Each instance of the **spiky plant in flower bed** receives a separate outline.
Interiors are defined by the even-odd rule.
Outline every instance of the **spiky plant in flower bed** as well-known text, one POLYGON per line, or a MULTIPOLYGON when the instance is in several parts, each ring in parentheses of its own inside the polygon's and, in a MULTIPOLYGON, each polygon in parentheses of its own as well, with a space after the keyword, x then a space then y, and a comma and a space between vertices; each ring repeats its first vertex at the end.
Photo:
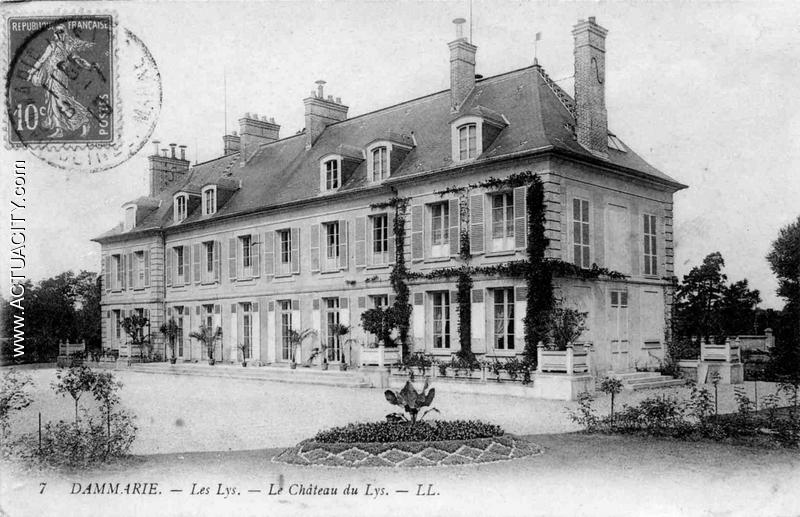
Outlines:
MULTIPOLYGON (((398 412, 387 415, 387 421, 394 422, 405 421, 410 422, 413 426, 417 421, 417 416, 420 410, 424 407, 430 406, 435 396, 435 388, 428 389, 427 379, 421 392, 417 392, 411 382, 407 381, 403 389, 397 392, 390 390, 385 390, 385 396, 387 401, 392 404, 402 407, 409 416, 403 414, 398 412)), ((420 420, 431 411, 440 412, 435 408, 430 408, 419 417, 420 420)))

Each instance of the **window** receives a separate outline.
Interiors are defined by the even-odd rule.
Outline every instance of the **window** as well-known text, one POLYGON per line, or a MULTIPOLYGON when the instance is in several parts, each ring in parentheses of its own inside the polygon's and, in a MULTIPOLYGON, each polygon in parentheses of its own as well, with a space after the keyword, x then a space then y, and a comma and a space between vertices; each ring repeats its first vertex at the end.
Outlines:
POLYGON ((462 161, 477 158, 477 128, 476 124, 472 123, 470 124, 466 124, 458 128, 458 142, 459 160, 462 161))
POLYGON ((513 196, 511 192, 492 195, 492 251, 501 251, 514 249, 514 215, 513 196))
POLYGON ((177 357, 184 357, 184 327, 183 306, 178 306, 174 308, 177 315, 175 320, 177 327, 177 332, 175 338, 175 342, 177 346, 177 357))
POLYGON ((130 206, 125 209, 125 218, 124 227, 125 231, 129 231, 135 227, 136 219, 136 206, 130 206))
POLYGON ((139 289, 144 288, 145 282, 145 269, 146 265, 145 262, 144 251, 138 251, 134 253, 134 276, 136 284, 135 287, 139 289))
POLYGON ((242 320, 242 344, 244 348, 242 352, 244 360, 250 359, 252 355, 252 338, 253 334, 252 319, 252 304, 248 302, 241 304, 242 320))
POLYGON ((611 148, 623 152, 627 152, 625 147, 623 143, 614 135, 608 133, 607 143, 609 148, 611 148))
POLYGON ((372 181, 377 182, 385 179, 389 177, 388 151, 386 147, 379 147, 372 150, 371 155, 372 181))
POLYGON ((514 292, 513 288, 493 289, 494 300, 493 325, 493 339, 494 347, 499 350, 514 350, 514 292))
POLYGON ((445 202, 430 205, 431 237, 431 257, 442 257, 449 256, 449 204, 445 202))
POLYGON ((326 332, 327 360, 337 362, 341 360, 342 356, 340 337, 337 331, 340 324, 340 303, 339 298, 325 298, 324 301, 325 312, 326 332))
POLYGON ((202 210, 204 215, 211 215, 215 213, 217 208, 216 193, 216 186, 209 186, 204 189, 203 192, 202 202, 203 206, 202 210))
POLYGON ((291 337, 292 331, 292 323, 291 300, 280 300, 276 303, 278 304, 280 319, 281 341, 281 358, 284 362, 293 359, 291 355, 292 349, 291 337))
POLYGON ((382 294, 384 295, 371 295, 369 296, 371 304, 373 308, 384 308, 388 307, 389 302, 388 301, 388 295, 382 294))
POLYGON ((244 277, 248 277, 252 275, 253 251, 252 235, 244 235, 239 238, 241 252, 243 273, 244 277))
POLYGON ((341 181, 339 163, 339 159, 331 159, 324 162, 323 166, 325 175, 325 190, 333 190, 338 189, 341 185, 341 181))
POLYGON ((447 291, 431 293, 433 330, 433 344, 434 348, 450 348, 450 293, 447 291))
POLYGON ((382 214, 370 217, 372 228, 372 264, 378 265, 389 263, 388 248, 388 218, 387 214, 382 214))
POLYGON ((202 243, 203 249, 202 281, 205 282, 213 282, 218 280, 218 273, 217 268, 220 267, 218 260, 219 248, 215 241, 207 241, 202 243))
POLYGON ((213 317, 214 309, 214 304, 204 304, 203 307, 204 323, 206 327, 215 331, 216 329, 214 325, 213 317))
POLYGON ((656 237, 657 233, 656 226, 656 215, 644 214, 643 219, 644 229, 643 227, 644 250, 644 275, 657 275, 657 242, 656 237))
POLYGON ((176 275, 178 278, 178 283, 183 283, 184 270, 185 266, 184 259, 184 246, 179 246, 174 248, 175 263, 175 267, 176 275))
POLYGON ((285 230, 281 230, 277 232, 279 243, 279 255, 278 274, 292 274, 292 252, 291 231, 287 229, 285 230))
POLYGON ((122 335, 122 318, 120 310, 113 310, 114 317, 114 335, 116 340, 120 340, 122 335))
POLYGON ((187 195, 180 195, 175 198, 174 211, 174 219, 177 223, 183 220, 187 217, 187 195))
POLYGON ((117 254, 112 256, 112 267, 114 274, 112 284, 112 289, 117 290, 121 290, 124 277, 124 264, 121 255, 117 254))
POLYGON ((590 234, 589 211, 589 201, 575 198, 573 202, 572 218, 573 222, 573 242, 574 264, 582 268, 591 268, 590 255, 590 234))
POLYGON ((340 234, 339 221, 324 224, 325 238, 325 265, 324 269, 328 271, 339 269, 340 245, 340 234))

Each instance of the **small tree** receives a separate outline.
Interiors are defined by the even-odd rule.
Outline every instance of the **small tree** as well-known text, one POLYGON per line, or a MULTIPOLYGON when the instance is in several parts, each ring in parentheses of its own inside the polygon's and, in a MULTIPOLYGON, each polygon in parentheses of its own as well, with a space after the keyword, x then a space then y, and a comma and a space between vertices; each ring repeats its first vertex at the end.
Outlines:
POLYGON ((95 399, 100 405, 100 412, 106 421, 107 439, 106 456, 110 455, 112 439, 111 432, 111 425, 113 409, 119 402, 119 398, 117 391, 122 387, 122 383, 115 380, 113 375, 109 372, 101 372, 96 374, 94 384, 91 390, 95 399))
POLYGON ((79 419, 78 414, 79 401, 83 394, 92 390, 97 380, 95 372, 90 368, 84 365, 72 366, 65 370, 60 368, 56 374, 58 381, 52 385, 53 388, 57 394, 68 394, 73 398, 75 407, 75 425, 78 426, 79 419))
POLYGON ((176 360, 175 351, 175 343, 179 333, 180 328, 174 318, 170 318, 168 321, 161 325, 160 330, 167 340, 170 350, 170 360, 173 364, 176 360))
POLYGON ((615 396, 621 392, 623 385, 622 381, 620 379, 612 377, 605 377, 601 382, 598 388, 601 392, 611 395, 610 416, 612 422, 614 418, 615 396))
POLYGON ((122 322, 122 326, 126 333, 130 338, 130 342, 133 347, 139 347, 140 359, 144 359, 144 353, 147 349, 149 359, 150 351, 150 335, 146 330, 149 325, 149 321, 146 317, 135 314, 134 315, 124 318, 122 322))
POLYGON ((288 336, 291 348, 290 360, 292 364, 296 364, 296 351, 297 347, 302 345, 302 342, 309 337, 318 333, 315 329, 307 328, 299 332, 291 327, 288 331, 288 336))
POLYGON ((10 425, 10 416, 13 411, 21 410, 31 405, 32 399, 27 390, 33 384, 31 378, 12 369, 3 376, 0 385, 0 436, 5 442, 10 425))
POLYGON ((571 344, 578 340, 583 333, 587 328, 585 324, 587 313, 579 311, 575 309, 562 307, 560 304, 551 310, 550 323, 550 334, 556 347, 560 350, 565 350, 568 344, 571 344))
POLYGON ((208 356, 209 364, 213 365, 215 361, 214 357, 215 345, 217 340, 221 339, 222 335, 222 328, 218 326, 214 329, 201 323, 200 329, 189 334, 189 337, 199 340, 205 348, 208 356))
POLYGON ((391 336, 392 332, 398 325, 397 311, 392 307, 378 307, 364 311, 361 316, 362 326, 365 331, 375 335, 378 339, 379 343, 383 343, 384 346, 394 346, 394 341, 391 336))

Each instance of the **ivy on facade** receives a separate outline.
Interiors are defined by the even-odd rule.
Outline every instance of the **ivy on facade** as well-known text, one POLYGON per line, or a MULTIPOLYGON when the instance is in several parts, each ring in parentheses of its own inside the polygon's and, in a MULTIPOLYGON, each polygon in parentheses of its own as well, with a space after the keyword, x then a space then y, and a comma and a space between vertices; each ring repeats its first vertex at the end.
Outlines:
POLYGON ((393 307, 398 323, 398 331, 403 357, 408 357, 408 334, 410 326, 411 306, 409 299, 409 290, 406 280, 408 273, 405 260, 405 216, 408 198, 395 198, 389 201, 388 207, 393 207, 395 211, 393 230, 396 242, 395 251, 395 264, 391 272, 390 281, 396 296, 393 307))

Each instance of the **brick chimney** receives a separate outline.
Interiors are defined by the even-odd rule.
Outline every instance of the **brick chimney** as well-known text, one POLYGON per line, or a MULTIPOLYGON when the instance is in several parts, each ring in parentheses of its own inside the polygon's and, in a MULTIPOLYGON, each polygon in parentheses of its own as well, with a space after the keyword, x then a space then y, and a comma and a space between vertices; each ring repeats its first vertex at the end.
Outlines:
POLYGON ((241 146, 241 140, 236 131, 233 131, 232 134, 227 134, 223 136, 224 155, 228 155, 239 151, 241 146))
POLYGON ((255 153, 262 144, 273 142, 279 139, 279 135, 280 125, 276 124, 274 118, 261 117, 257 114, 246 113, 243 117, 239 119, 240 127, 240 138, 239 136, 241 155, 243 164, 250 160, 255 153))
POLYGON ((602 157, 608 157, 608 136, 607 113, 605 103, 605 42, 607 30, 597 24, 594 17, 589 17, 588 21, 581 20, 573 27, 574 45, 576 119, 576 132, 578 142, 592 153, 602 157))
POLYGON ((185 175, 189 170, 190 162, 185 159, 185 152, 186 146, 180 145, 180 156, 176 156, 176 151, 177 144, 169 144, 170 149, 164 148, 159 149, 160 141, 153 141, 154 151, 152 155, 148 157, 150 173, 150 197, 156 197, 162 192, 168 188, 175 182, 183 182, 185 175))
POLYGON ((310 149, 316 140, 327 126, 334 123, 346 120, 349 107, 341 104, 341 98, 334 99, 332 96, 324 97, 324 90, 325 80, 316 81, 317 87, 317 91, 312 91, 308 98, 303 99, 305 107, 305 117, 306 149, 310 149))
POLYGON ((452 22, 456 25, 457 39, 449 43, 450 53, 450 83, 451 111, 456 112, 473 89, 475 84, 475 58, 477 47, 471 44, 463 35, 463 25, 466 21, 462 18, 457 18, 452 22))

